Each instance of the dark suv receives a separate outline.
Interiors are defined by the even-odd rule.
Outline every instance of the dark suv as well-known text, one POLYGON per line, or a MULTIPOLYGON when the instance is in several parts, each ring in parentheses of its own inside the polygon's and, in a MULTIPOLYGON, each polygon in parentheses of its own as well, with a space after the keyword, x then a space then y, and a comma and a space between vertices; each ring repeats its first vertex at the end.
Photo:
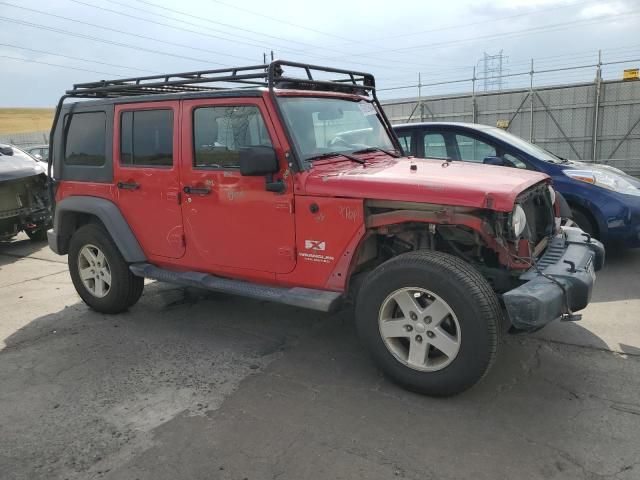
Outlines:
POLYGON ((79 84, 62 98, 57 109, 50 148, 56 204, 54 227, 49 233, 49 244, 56 253, 68 255, 70 274, 81 299, 99 312, 118 313, 133 305, 142 294, 144 277, 329 312, 354 299, 357 327, 372 356, 390 377, 410 389, 436 395, 448 395, 467 389, 482 377, 495 359, 504 318, 501 302, 506 306, 508 320, 516 331, 533 331, 558 318, 575 319, 574 313, 588 304, 596 273, 605 260, 602 245, 577 228, 560 228, 555 193, 544 174, 435 160, 417 160, 402 156, 402 150, 377 99, 374 78, 370 74, 280 61, 268 65, 79 84), (64 105, 66 98, 94 99, 64 105))

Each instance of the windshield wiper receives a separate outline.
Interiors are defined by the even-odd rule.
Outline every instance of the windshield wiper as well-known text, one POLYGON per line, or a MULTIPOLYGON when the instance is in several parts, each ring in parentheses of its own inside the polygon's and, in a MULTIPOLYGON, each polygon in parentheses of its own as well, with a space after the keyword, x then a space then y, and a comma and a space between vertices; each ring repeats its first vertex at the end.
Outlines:
POLYGON ((329 152, 325 153, 306 158, 307 161, 311 161, 316 160, 328 158, 340 156, 344 156, 350 160, 363 165, 366 164, 366 161, 358 158, 346 153, 342 152, 329 152))
POLYGON ((399 154, 394 151, 393 152, 391 151, 376 147, 370 147, 363 149, 352 152, 354 154, 361 154, 375 152, 381 152, 386 154, 395 158, 399 158, 400 156, 399 154))

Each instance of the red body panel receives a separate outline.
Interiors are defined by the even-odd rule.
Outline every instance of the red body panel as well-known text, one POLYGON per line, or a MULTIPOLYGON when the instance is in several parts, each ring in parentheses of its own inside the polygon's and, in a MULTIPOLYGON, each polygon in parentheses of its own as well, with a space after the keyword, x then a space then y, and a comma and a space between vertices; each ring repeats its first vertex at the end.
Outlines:
POLYGON ((117 205, 134 232, 141 246, 147 255, 174 258, 181 258, 185 252, 182 217, 179 201, 180 196, 179 169, 180 135, 179 101, 116 105, 114 115, 113 156, 114 182, 136 183, 140 186, 136 190, 115 189, 117 205), (138 111, 149 109, 173 109, 173 167, 155 167, 123 166, 120 160, 120 116, 123 111, 138 111))
POLYGON ((287 169, 284 152, 262 98, 231 99, 208 99, 184 101, 182 107, 183 118, 181 167, 182 171, 182 187, 209 187, 211 191, 208 195, 184 194, 183 209, 188 257, 194 259, 199 259, 197 263, 199 269, 213 271, 227 267, 264 271, 272 274, 291 272, 295 266, 295 229, 291 180, 287 175, 286 181, 289 185, 284 195, 266 191, 264 176, 253 177, 241 175, 238 169, 193 169, 193 108, 210 106, 249 105, 258 107, 262 114, 270 137, 281 164, 280 178, 287 169))
MULTIPOLYGON (((534 172, 457 162, 395 158, 375 153, 364 156, 369 164, 362 166, 338 157, 329 161, 317 161, 309 172, 291 173, 288 157, 290 147, 270 96, 266 91, 262 97, 203 99, 116 105, 113 145, 114 159, 114 184, 62 181, 57 192, 57 200, 74 195, 89 195, 109 199, 117 204, 137 237, 149 262, 170 269, 199 271, 262 283, 296 286, 341 291, 345 289, 355 253, 365 237, 364 199, 375 199, 473 207, 510 212, 519 192, 549 177, 534 172), (205 170, 192 168, 192 110, 198 105, 258 105, 282 167, 276 176, 288 186, 284 195, 265 191, 265 177, 242 177, 237 169, 205 170), (172 168, 140 168, 122 167, 119 163, 119 112, 130 108, 174 108, 174 164, 172 168), (182 193, 185 186, 212 188, 208 195, 182 193), (121 190, 116 187, 118 181, 139 183, 139 190, 121 190)), ((521 268, 510 260, 510 255, 502 246, 496 250, 509 268, 521 268)), ((482 228, 479 218, 467 221, 461 216, 461 221, 477 231, 482 228)), ((397 218, 397 222, 421 219, 397 218)))
POLYGON ((548 178, 545 174, 525 170, 509 169, 503 167, 437 160, 411 159, 407 158, 393 159, 387 157, 383 160, 375 160, 372 165, 363 166, 347 161, 321 162, 305 175, 304 190, 307 195, 338 196, 416 202, 424 202, 434 204, 486 208, 498 211, 511 212, 517 195, 527 188, 548 178), (415 170, 411 170, 411 165, 415 165, 415 170))

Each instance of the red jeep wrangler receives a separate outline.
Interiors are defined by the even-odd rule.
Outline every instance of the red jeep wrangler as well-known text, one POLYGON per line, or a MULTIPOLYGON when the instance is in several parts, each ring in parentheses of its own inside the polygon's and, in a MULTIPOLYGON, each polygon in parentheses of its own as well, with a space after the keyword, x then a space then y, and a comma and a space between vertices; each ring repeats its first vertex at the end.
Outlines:
POLYGON ((56 202, 54 228, 48 232, 50 247, 59 254, 67 254, 72 281, 83 301, 99 312, 118 313, 133 305, 142 294, 144 277, 329 312, 353 298, 359 335, 377 363, 393 379, 408 388, 433 395, 449 395, 465 390, 484 376, 497 354, 504 304, 512 330, 533 331, 558 318, 575 319, 574 312, 588 305, 595 275, 605 259, 602 245, 577 228, 560 228, 554 191, 546 175, 500 167, 406 158, 377 99, 374 78, 371 74, 279 61, 266 65, 77 84, 61 98, 56 113, 50 147, 51 193, 56 202), (67 98, 95 99, 65 104, 67 98))

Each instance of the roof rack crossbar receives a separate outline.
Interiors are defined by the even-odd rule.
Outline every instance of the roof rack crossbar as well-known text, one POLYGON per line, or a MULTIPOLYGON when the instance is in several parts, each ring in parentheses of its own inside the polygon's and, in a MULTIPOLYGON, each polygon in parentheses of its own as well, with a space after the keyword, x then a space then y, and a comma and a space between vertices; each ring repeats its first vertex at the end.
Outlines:
POLYGON ((365 94, 375 90, 375 81, 371 74, 353 71, 279 60, 276 60, 268 64, 207 70, 116 79, 74 84, 72 89, 65 92, 69 97, 92 98, 111 98, 154 94, 225 90, 235 88, 260 87, 335 91, 365 94), (321 81, 315 74, 320 72, 339 75, 347 77, 321 81), (305 73, 299 76, 288 73, 284 76, 285 68, 300 69, 305 73))

